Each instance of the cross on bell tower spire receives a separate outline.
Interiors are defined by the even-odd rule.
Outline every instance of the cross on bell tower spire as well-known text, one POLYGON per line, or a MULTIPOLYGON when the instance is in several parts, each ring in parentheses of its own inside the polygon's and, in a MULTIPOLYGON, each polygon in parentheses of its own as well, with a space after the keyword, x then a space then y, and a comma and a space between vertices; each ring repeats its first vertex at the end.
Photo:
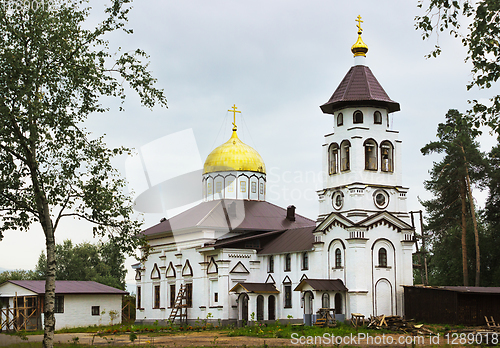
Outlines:
POLYGON ((237 129, 237 127, 235 121, 235 117, 236 113, 241 113, 241 111, 238 111, 236 110, 237 108, 234 103, 233 106, 230 108, 233 110, 228 110, 229 112, 233 112, 233 131, 236 131, 237 129))

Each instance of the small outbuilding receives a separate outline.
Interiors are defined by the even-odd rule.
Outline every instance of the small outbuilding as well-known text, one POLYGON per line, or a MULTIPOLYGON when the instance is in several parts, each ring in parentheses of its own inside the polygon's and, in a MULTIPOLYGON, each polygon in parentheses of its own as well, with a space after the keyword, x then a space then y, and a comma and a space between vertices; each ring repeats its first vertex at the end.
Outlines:
MULTIPOLYGON (((121 290, 92 281, 62 281, 56 281, 55 293, 56 291, 55 306, 56 329, 94 325, 105 325, 121 323, 122 313, 122 296, 129 294, 125 291, 121 290)), ((45 288, 45 281, 19 280, 9 280, 0 285, 0 330, 42 330, 45 288)))
POLYGON ((404 286, 404 292, 405 314, 406 319, 413 319, 430 323, 454 324, 469 325, 485 325, 485 315, 489 318, 493 316, 495 320, 500 320, 500 287, 476 287, 454 286, 404 286))

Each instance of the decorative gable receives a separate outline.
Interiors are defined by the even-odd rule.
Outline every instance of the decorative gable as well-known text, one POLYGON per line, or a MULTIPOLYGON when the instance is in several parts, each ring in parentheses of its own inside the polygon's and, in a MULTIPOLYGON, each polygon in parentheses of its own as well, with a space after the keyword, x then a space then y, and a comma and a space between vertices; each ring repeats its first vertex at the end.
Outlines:
POLYGON ((151 272, 151 279, 159 279, 161 278, 159 269, 156 263, 155 263, 151 272))
POLYGON ((166 271, 166 277, 169 278, 175 278, 176 276, 175 268, 174 267, 172 263, 173 262, 170 262, 168 267, 166 271))
POLYGON ((231 273, 245 274, 249 274, 250 273, 246 267, 245 267, 241 261, 239 261, 233 268, 230 272, 231 273))
POLYGON ((136 281, 140 281, 141 279, 141 270, 139 269, 136 270, 135 279, 136 281))
POLYGON ((285 284, 290 284, 292 283, 291 279, 287 276, 286 276, 283 281, 282 283, 285 284))
POLYGON ((211 257, 209 264, 207 268, 207 274, 217 274, 218 272, 218 267, 213 257, 211 257))
POLYGON ((305 279, 309 279, 308 278, 306 274, 303 274, 300 280, 300 282, 305 279))
POLYGON ((273 276, 269 274, 265 282, 266 283, 274 284, 276 283, 273 277, 271 277, 273 276))
POLYGON ((186 262, 183 268, 182 269, 182 276, 193 276, 193 271, 188 259, 186 262))

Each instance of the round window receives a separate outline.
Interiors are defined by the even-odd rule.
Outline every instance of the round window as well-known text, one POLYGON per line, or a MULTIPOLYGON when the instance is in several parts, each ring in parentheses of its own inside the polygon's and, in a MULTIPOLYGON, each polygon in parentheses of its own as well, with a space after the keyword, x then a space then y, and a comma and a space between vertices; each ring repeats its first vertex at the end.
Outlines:
POLYGON ((340 191, 336 191, 338 192, 335 192, 332 198, 333 207, 337 210, 339 210, 342 208, 344 201, 343 193, 340 191))
POLYGON ((377 207, 381 209, 386 208, 389 202, 389 198, 388 193, 382 190, 378 190, 374 193, 373 198, 374 196, 374 202, 377 207))

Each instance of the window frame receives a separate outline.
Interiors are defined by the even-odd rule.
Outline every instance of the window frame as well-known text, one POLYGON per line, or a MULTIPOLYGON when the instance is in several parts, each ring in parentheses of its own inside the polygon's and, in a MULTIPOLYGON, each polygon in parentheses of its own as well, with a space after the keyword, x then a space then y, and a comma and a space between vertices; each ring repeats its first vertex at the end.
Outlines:
POLYGON ((274 256, 272 255, 270 255, 268 259, 268 273, 274 273, 274 256))
POLYGON ((377 111, 374 112, 374 124, 381 124, 383 123, 382 119, 383 119, 381 112, 377 110, 377 111))
POLYGON ((54 308, 54 313, 64 313, 64 295, 55 295, 54 308))
POLYGON ((304 252, 302 255, 302 266, 301 270, 308 270, 309 268, 309 257, 308 252, 304 252))
POLYGON ((186 294, 186 305, 188 308, 192 308, 193 304, 192 299, 192 291, 193 293, 192 283, 187 283, 185 284, 186 294))
POLYGON ((349 140, 343 140, 340 145, 340 171, 342 172, 349 171, 350 169, 350 150, 351 144, 349 140))
POLYGON ((356 110, 353 114, 353 124, 363 124, 364 116, 361 110, 356 110))
POLYGON ((378 267, 388 268, 388 260, 387 253, 387 249, 383 247, 381 247, 378 251, 378 267))
POLYGON ((337 174, 338 172, 338 163, 339 151, 339 147, 337 143, 331 143, 328 149, 328 161, 329 173, 330 175, 337 174))
POLYGON ((292 308, 292 286, 288 284, 284 285, 284 308, 292 308))
POLYGON ((336 248, 335 253, 335 268, 338 269, 342 268, 342 252, 340 248, 336 248))
POLYGON ((169 284, 170 298, 170 307, 168 308, 173 308, 175 307, 176 297, 176 285, 175 283, 173 284, 169 284))
POLYGON ((99 316, 100 314, 100 306, 91 306, 91 315, 94 316, 99 316))
POLYGON ((291 254, 289 253, 288 252, 285 256, 284 271, 286 272, 290 272, 291 270, 291 254))
POLYGON ((378 147, 377 142, 373 139, 370 138, 365 141, 363 145, 364 149, 365 169, 366 170, 373 171, 377 171, 378 169, 378 147))
POLYGON ((337 118, 337 126, 343 126, 343 113, 338 113, 337 118))
POLYGON ((381 167, 381 171, 387 173, 393 173, 394 171, 394 148, 393 144, 389 141, 385 140, 381 142, 380 147, 381 167), (387 157, 387 162, 386 162, 384 158, 385 154, 387 157), (383 153, 387 148, 387 154, 383 153), (387 165, 383 165, 387 163, 387 165))
POLYGON ((161 285, 159 284, 154 284, 153 287, 153 309, 159 309, 161 304, 160 302, 161 296, 161 285))

